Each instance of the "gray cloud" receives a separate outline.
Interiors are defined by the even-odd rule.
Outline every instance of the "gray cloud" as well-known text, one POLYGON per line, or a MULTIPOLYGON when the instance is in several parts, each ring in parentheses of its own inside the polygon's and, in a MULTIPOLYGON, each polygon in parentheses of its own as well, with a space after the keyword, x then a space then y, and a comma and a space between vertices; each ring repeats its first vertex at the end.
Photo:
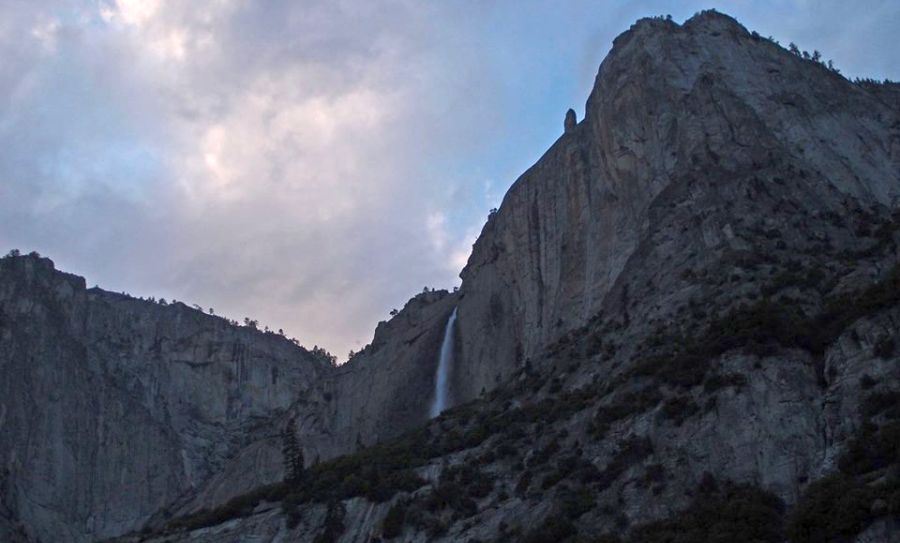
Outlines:
MULTIPOLYGON (((282 1, 90 0, 82 1, 4 2, 0 13, 0 247, 36 249, 105 288, 199 303, 235 318, 252 316, 309 344, 322 344, 342 355, 369 340, 375 323, 425 285, 452 287, 488 209, 498 204, 504 190, 559 134, 563 111, 586 96, 597 66, 614 36, 639 16, 668 12, 665 3, 574 2, 569 4, 447 2, 282 1)), ((760 10, 755 3, 728 3, 750 27, 769 25, 780 40, 796 39, 856 69, 896 66, 896 53, 874 55, 896 29, 897 10, 889 1, 856 15, 833 5, 845 31, 822 32, 834 18, 803 2, 760 10), (847 37, 863 34, 874 43, 858 44, 847 37)), ((698 9, 678 3, 677 19, 698 9)))
POLYGON ((424 181, 432 175, 419 158, 447 142, 428 138, 455 130, 452 126, 428 129, 438 123, 430 107, 442 99, 432 82, 438 71, 427 47, 427 10, 409 3, 283 2, 210 2, 199 10, 195 2, 118 1, 66 11, 61 3, 36 10, 24 3, 4 6, 3 49, 16 54, 0 75, 6 97, 0 159, 4 174, 0 242, 37 248, 104 287, 195 301, 238 317, 247 314, 297 335, 304 343, 319 343, 343 351, 368 338, 374 321, 425 283, 453 284, 458 270, 444 252, 462 238, 428 223, 434 208, 444 203, 424 181))

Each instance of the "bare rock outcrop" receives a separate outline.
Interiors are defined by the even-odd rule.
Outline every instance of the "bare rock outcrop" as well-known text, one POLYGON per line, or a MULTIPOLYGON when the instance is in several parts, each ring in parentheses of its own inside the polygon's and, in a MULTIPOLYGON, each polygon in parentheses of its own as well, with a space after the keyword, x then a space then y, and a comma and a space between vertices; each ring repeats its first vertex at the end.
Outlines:
POLYGON ((278 335, 236 325, 176 303, 163 305, 86 287, 83 278, 56 271, 50 259, 24 256, 3 259, 0 265, 0 368, 4 376, 0 408, 2 484, 3 526, 11 534, 24 529, 35 540, 93 541, 126 533, 145 525, 160 526, 170 517, 214 508, 241 494, 284 479, 284 431, 293 431, 308 465, 401 433, 426 421, 442 327, 457 297, 444 291, 415 296, 393 320, 380 324, 370 345, 341 368, 278 335))
POLYGON ((315 385, 329 368, 326 363, 279 336, 232 325, 179 304, 164 306, 86 287, 82 278, 56 271, 49 259, 25 256, 5 259, 0 264, 0 369, 3 375, 0 393, 0 463, 3 467, 3 502, 27 528, 30 535, 43 541, 85 541, 121 533, 139 526, 183 493, 192 492, 220 469, 254 431, 276 413, 287 410, 299 396, 316 398, 315 385))
MULTIPOLYGON (((900 127, 895 99, 887 91, 873 92, 864 85, 856 85, 818 63, 804 59, 747 30, 729 16, 707 11, 679 25, 669 20, 643 19, 618 38, 601 66, 582 121, 576 127, 567 122, 565 134, 511 187, 497 213, 488 220, 462 273, 464 298, 459 305, 462 399, 473 398, 501 382, 544 345, 581 326, 601 310, 621 301, 610 298, 630 268, 646 266, 640 246, 662 222, 679 211, 666 209, 677 204, 687 208, 679 219, 701 222, 701 240, 680 239, 660 249, 662 259, 692 255, 690 266, 700 268, 719 257, 714 248, 740 243, 732 239, 739 208, 724 209, 726 200, 740 201, 739 186, 748 174, 770 170, 780 162, 813 178, 795 196, 828 208, 845 197, 866 205, 895 206, 900 196, 900 127), (716 184, 708 190, 701 181, 713 178, 716 184), (677 203, 674 195, 693 193, 677 203)), ((785 214, 767 226, 786 233, 791 227, 785 214)), ((767 181, 767 191, 780 189, 767 181)))
POLYGON ((435 367, 445 324, 457 301, 457 296, 443 291, 424 293, 412 298, 400 312, 390 321, 380 323, 376 329, 372 343, 352 360, 338 369, 331 381, 334 393, 334 410, 329 413, 329 423, 336 440, 321 456, 325 458, 393 437, 404 431, 424 424, 429 419, 428 407, 434 395, 435 367))

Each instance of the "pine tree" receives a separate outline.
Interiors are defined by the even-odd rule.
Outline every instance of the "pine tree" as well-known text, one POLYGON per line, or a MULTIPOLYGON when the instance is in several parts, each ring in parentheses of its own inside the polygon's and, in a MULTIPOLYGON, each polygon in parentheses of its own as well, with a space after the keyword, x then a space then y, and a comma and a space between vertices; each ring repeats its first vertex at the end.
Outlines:
POLYGON ((295 482, 301 479, 304 469, 304 457, 294 430, 294 421, 290 421, 282 432, 282 447, 284 466, 284 480, 290 482, 295 482))

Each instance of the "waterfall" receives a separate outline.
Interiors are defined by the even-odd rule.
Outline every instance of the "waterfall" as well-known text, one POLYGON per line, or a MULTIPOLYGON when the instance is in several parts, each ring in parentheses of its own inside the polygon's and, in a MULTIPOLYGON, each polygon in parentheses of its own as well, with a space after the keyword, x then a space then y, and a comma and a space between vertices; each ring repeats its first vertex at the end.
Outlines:
POLYGON ((455 306, 446 324, 443 340, 440 351, 438 365, 436 374, 434 399, 431 407, 430 414, 432 418, 437 416, 447 408, 450 369, 453 363, 454 349, 454 331, 457 314, 457 310, 455 306))

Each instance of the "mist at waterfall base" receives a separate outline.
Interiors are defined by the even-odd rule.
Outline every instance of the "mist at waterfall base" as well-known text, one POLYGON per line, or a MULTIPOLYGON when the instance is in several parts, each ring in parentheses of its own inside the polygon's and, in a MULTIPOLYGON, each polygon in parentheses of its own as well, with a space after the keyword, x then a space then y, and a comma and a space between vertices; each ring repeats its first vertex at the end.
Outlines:
POLYGON ((454 331, 457 314, 457 308, 454 308, 447 322, 440 351, 435 383, 435 388, 434 399, 431 407, 430 414, 432 418, 437 416, 447 408, 449 381, 449 373, 453 363, 454 349, 454 331))

